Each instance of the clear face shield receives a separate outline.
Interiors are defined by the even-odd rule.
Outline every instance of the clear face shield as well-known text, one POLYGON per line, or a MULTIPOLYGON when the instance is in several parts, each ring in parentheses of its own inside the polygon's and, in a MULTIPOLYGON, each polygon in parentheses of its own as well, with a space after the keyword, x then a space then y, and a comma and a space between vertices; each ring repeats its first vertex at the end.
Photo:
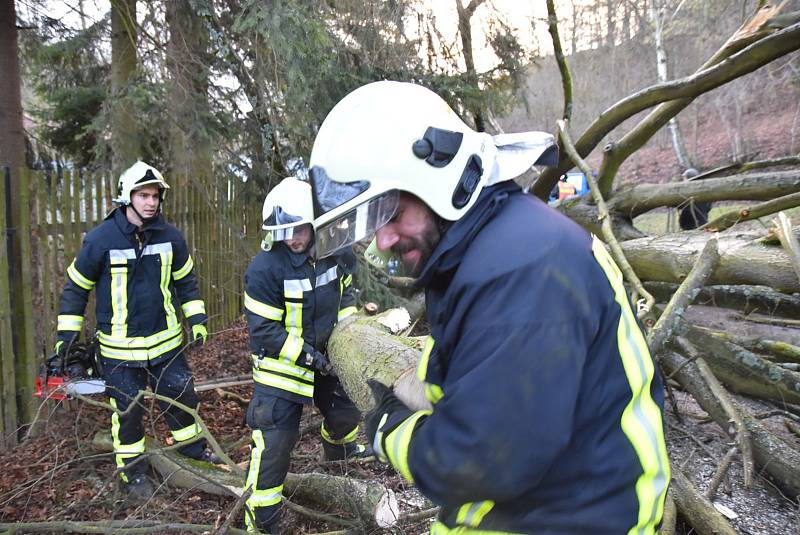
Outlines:
POLYGON ((316 258, 323 258, 372 235, 379 229, 391 220, 397 210, 400 196, 398 190, 391 190, 357 206, 338 218, 316 229, 316 258))

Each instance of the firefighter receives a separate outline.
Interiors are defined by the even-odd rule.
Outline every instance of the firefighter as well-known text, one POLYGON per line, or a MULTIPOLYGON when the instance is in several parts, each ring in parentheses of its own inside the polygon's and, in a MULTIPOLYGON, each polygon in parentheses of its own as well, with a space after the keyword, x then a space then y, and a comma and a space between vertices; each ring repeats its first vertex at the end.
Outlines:
MULTIPOLYGON (((205 307, 198 290, 193 261, 181 232, 165 221, 161 212, 168 185, 158 170, 140 160, 119 176, 115 207, 103 222, 85 235, 81 250, 68 268, 59 311, 56 353, 63 355, 78 338, 83 326, 84 313, 90 292, 94 289, 99 357, 111 405, 118 411, 112 414, 111 427, 115 457, 128 498, 135 501, 148 498, 153 492, 153 486, 147 476, 143 419, 145 408, 143 402, 128 408, 140 390, 150 387, 155 393, 165 396, 193 409, 198 405, 192 375, 183 353, 183 330, 176 309, 181 309, 191 329, 191 340, 203 344, 207 338, 205 307)), ((166 402, 158 402, 171 431, 179 452, 188 457, 218 463, 219 459, 199 436, 202 430, 190 414, 166 402)))
POLYGON ((320 431, 325 461, 364 457, 370 453, 364 446, 356 443, 360 413, 344 391, 325 353, 328 339, 336 323, 356 311, 352 281, 356 258, 348 248, 319 261, 313 257, 314 235, 311 223, 313 216, 309 183, 290 177, 283 180, 266 195, 263 207, 263 229, 267 231, 260 253, 253 259, 245 274, 244 304, 252 355, 254 391, 246 416, 248 426, 252 428, 252 452, 245 488, 251 487, 252 493, 246 503, 246 524, 250 531, 278 533, 282 488, 289 466, 290 454, 297 440, 303 406, 313 401, 323 415, 320 431))
POLYGON ((367 436, 379 458, 390 463, 441 509, 431 534, 545 533, 652 534, 658 529, 670 475, 662 425, 662 383, 624 289, 621 275, 602 243, 540 200, 523 192, 512 180, 534 165, 554 165, 558 155, 551 135, 533 132, 495 136, 473 131, 434 93, 416 84, 385 81, 361 86, 338 103, 323 122, 313 145, 310 173, 314 197, 318 256, 322 259, 353 242, 375 235, 369 258, 413 278, 425 291, 430 333, 417 368, 433 410, 412 411, 381 383, 370 382, 377 406, 364 417, 367 436))

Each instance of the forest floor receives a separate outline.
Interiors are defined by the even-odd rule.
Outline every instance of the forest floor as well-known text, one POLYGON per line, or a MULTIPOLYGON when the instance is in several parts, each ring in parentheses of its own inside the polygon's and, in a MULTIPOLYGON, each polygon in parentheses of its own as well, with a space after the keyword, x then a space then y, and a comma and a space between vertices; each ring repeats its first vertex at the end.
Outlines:
MULTIPOLYGON (((109 429, 110 410, 73 400, 44 411, 41 432, 14 449, 0 454, 0 523, 14 522, 138 520, 218 526, 224 522, 237 502, 234 497, 219 497, 196 491, 159 486, 155 496, 142 507, 125 506, 117 489, 113 455, 95 450, 91 445, 94 434, 109 429)), ((765 477, 758 473, 751 489, 743 487, 741 463, 736 456, 713 499, 739 533, 755 535, 800 534, 800 513, 797 496, 785 496, 765 477)), ((673 469, 681 469, 703 493, 732 444, 726 432, 709 419, 690 396, 674 389, 675 404, 669 403, 665 411, 668 442, 673 469)), ((303 412, 301 437, 294 451, 290 470, 297 473, 318 472, 379 481, 397 494, 402 515, 428 510, 431 505, 390 468, 377 462, 367 464, 323 462, 319 434, 320 414, 311 406, 303 412)), ((213 436, 234 461, 241 464, 249 459, 249 430, 244 422, 244 400, 251 398, 252 384, 200 392, 201 415, 213 436)), ((250 374, 250 363, 246 329, 240 321, 213 336, 205 347, 188 349, 187 355, 197 382, 250 374)), ((622 169, 631 182, 663 182, 680 173, 669 145, 652 143, 637 153, 622 169)), ((750 160, 786 155, 786 149, 759 140, 780 139, 781 132, 794 131, 791 114, 769 114, 757 123, 749 142, 750 160)), ((756 415, 761 415, 765 425, 799 449, 798 425, 774 405, 735 396, 756 415)), ((290 506, 283 510, 282 533, 289 535, 335 532, 344 533, 342 525, 312 517, 290 506)), ((702 139, 703 150, 699 152, 704 169, 727 163, 731 141, 725 138, 723 127, 713 127, 713 116, 703 123, 716 135, 702 139)), ((428 532, 431 519, 401 522, 391 530, 361 529, 351 533, 389 533, 414 535, 428 532)), ((297 503, 313 511, 351 519, 351 515, 331 505, 297 503)), ((167 429, 155 410, 147 426, 150 433, 165 441, 167 429)), ((243 528, 243 513, 235 512, 232 526, 243 528)), ((151 533, 178 533, 182 531, 153 528, 151 533)), ((678 525, 678 533, 692 533, 686 525, 678 525)))

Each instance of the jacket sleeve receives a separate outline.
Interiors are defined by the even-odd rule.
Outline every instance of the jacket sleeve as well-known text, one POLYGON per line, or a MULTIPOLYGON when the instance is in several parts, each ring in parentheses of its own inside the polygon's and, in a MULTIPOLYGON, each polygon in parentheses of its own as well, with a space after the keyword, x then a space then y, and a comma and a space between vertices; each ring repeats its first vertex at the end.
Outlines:
POLYGON ((77 256, 67 269, 65 285, 61 297, 57 326, 57 341, 67 342, 80 334, 82 330, 86 305, 91 291, 94 287, 102 272, 104 259, 102 251, 88 239, 84 239, 83 245, 77 256))
POLYGON ((458 290, 463 296, 446 327, 449 340, 456 340, 454 347, 438 349, 448 351, 445 381, 441 386, 445 396, 434 406, 433 414, 416 413, 385 439, 388 450, 407 453, 390 456, 390 461, 436 503, 451 507, 487 500, 503 501, 514 497, 540 480, 572 436, 573 419, 588 345, 593 335, 591 323, 580 317, 587 308, 585 303, 568 302, 570 293, 561 277, 543 275, 533 280, 528 270, 518 269, 492 281, 464 286, 458 290))
POLYGON ((270 269, 261 256, 257 256, 251 263, 245 275, 245 285, 244 306, 252 348, 263 353, 264 357, 281 358, 296 363, 298 358, 303 352, 304 340, 299 336, 288 332, 284 324, 285 308, 283 293, 283 282, 277 269, 270 269))
POLYGON ((205 324, 208 320, 205 305, 200 295, 193 260, 184 239, 181 235, 175 243, 175 250, 172 267, 172 279, 183 312, 189 325, 205 324))

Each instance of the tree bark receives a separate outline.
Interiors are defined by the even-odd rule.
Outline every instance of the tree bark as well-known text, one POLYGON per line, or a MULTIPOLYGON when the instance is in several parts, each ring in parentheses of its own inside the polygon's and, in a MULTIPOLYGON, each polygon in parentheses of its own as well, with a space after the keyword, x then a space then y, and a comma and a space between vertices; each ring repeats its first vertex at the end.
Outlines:
POLYGON ((136 72, 137 64, 137 39, 136 0, 115 0, 111 5, 111 39, 112 53, 111 76, 111 125, 112 169, 115 177, 142 156, 141 152, 138 119, 128 95, 129 86, 136 72))
MULTIPOLYGON (((776 290, 789 293, 800 291, 800 283, 795 275, 787 254, 782 248, 754 243, 756 236, 730 233, 721 233, 719 237, 720 264, 710 277, 709 284, 754 285, 770 286, 776 290)), ((688 231, 678 234, 625 241, 620 244, 626 256, 636 272, 644 280, 670 282, 680 282, 690 271, 696 258, 710 237, 708 233, 697 231, 688 231)))
MULTIPOLYGON (((395 524, 399 516, 399 507, 393 491, 376 482, 319 473, 297 474, 288 472, 284 485, 283 495, 289 498, 296 497, 325 507, 336 506, 354 513, 371 528, 388 528, 395 524)), ((225 496, 241 496, 245 479, 230 472, 224 471, 208 463, 189 459, 180 455, 173 449, 164 449, 152 439, 147 439, 150 464, 169 486, 206 492, 211 494, 225 496)), ((95 435, 92 445, 103 451, 113 451, 109 433, 101 432, 95 435)))

